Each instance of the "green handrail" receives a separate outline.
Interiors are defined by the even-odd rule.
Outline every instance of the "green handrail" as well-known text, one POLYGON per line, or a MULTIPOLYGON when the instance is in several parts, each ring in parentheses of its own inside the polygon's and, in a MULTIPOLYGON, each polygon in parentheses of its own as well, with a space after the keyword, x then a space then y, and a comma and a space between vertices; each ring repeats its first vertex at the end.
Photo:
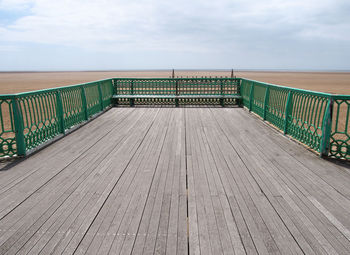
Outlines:
POLYGON ((112 79, 107 79, 98 81, 81 84, 50 89, 46 89, 9 95, 0 95, 0 157, 24 156, 31 150, 61 134, 65 134, 66 130, 71 128, 90 119, 95 114, 104 110, 112 105, 113 88, 112 79), (89 94, 85 94, 85 90, 89 90, 89 94))
POLYGON ((241 93, 243 100, 243 105, 251 111, 256 113, 285 133, 311 148, 320 154, 320 156, 325 156, 343 159, 350 159, 350 131, 348 128, 350 124, 350 95, 337 95, 277 85, 241 78, 241 93), (261 93, 256 92, 258 87, 261 93))
POLYGON ((146 104, 150 102, 154 104, 164 104, 173 103, 177 106, 181 104, 205 104, 212 103, 225 105, 240 103, 285 133, 309 147, 323 156, 350 160, 350 95, 336 95, 282 86, 241 78, 220 78, 203 77, 199 78, 113 78, 69 86, 8 95, 0 95, 0 157, 24 156, 29 151, 61 134, 65 134, 67 130, 88 120, 93 116, 114 104, 113 95, 133 95, 139 96, 146 95, 163 96, 157 99, 118 99, 120 104, 146 104), (194 96, 220 96, 221 97, 198 100, 194 96), (231 100, 222 98, 222 96, 237 95, 242 97, 231 100), (178 96, 185 96, 184 99, 178 96), (171 96, 176 96, 174 100, 171 96))

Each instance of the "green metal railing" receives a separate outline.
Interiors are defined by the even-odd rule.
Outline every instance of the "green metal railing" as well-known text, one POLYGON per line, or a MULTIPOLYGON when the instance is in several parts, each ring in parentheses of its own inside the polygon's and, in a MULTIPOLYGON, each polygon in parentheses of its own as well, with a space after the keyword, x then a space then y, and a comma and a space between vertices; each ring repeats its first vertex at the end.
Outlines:
POLYGON ((350 132, 349 128, 350 124, 349 122, 350 108, 350 96, 338 95, 334 95, 336 96, 332 96, 332 100, 330 103, 332 109, 331 114, 332 121, 330 125, 331 129, 329 136, 330 144, 329 147, 330 147, 329 156, 336 158, 350 159, 350 132))
POLYGON ((0 136, 0 157, 12 156, 16 155, 23 156, 29 151, 61 134, 64 134, 69 129, 88 120, 92 116, 112 105, 112 96, 114 92, 112 80, 106 80, 98 81, 83 84, 23 93, 12 95, 0 95, 0 121, 1 125, 0 136))
POLYGON ((241 104, 288 135, 306 145, 321 155, 341 159, 350 159, 350 117, 350 96, 344 95, 335 95, 281 86, 240 78, 203 78, 136 79, 132 78, 114 78, 77 85, 10 95, 0 95, 0 157, 22 156, 46 142, 64 133, 71 128, 89 120, 94 115, 101 112, 115 103, 122 104, 156 104, 164 104, 175 103, 177 107, 180 104, 241 104), (119 94, 127 97, 113 100, 119 94), (228 99, 221 96, 236 96, 228 99))
POLYGON ((350 103, 350 96, 342 95, 335 95, 281 86, 245 79, 241 79, 241 92, 243 105, 253 112, 279 129, 317 152, 322 156, 326 156, 343 159, 350 159, 350 134, 349 125, 350 103))
POLYGON ((138 98, 120 99, 117 100, 118 104, 171 104, 173 103, 177 105, 186 104, 213 104, 230 105, 237 104, 238 100, 233 98, 229 98, 226 96, 240 95, 239 89, 240 79, 234 78, 222 78, 202 77, 200 78, 152 78, 148 79, 138 78, 115 78, 114 81, 116 95, 125 95, 138 96, 138 98), (159 96, 154 98, 147 98, 147 96, 159 96), (221 96, 227 97, 225 98, 218 98, 221 96))

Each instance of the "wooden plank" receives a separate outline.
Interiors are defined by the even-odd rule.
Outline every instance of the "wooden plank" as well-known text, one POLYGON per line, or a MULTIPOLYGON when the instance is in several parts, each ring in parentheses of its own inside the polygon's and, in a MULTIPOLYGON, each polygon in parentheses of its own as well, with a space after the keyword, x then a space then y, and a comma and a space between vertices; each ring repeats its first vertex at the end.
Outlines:
MULTIPOLYGON (((116 236, 110 236, 104 239, 99 249, 98 253, 104 253, 109 250, 113 250, 115 252, 121 248, 121 246, 113 247, 113 243, 117 244, 124 240, 127 234, 127 229, 130 223, 131 218, 128 215, 128 210, 132 210, 133 206, 140 204, 143 205, 142 201, 133 205, 130 201, 132 199, 141 199, 141 196, 148 195, 145 191, 148 187, 150 182, 152 181, 152 177, 154 172, 152 167, 154 163, 155 159, 151 157, 152 153, 157 154, 156 150, 159 150, 160 141, 162 140, 162 136, 156 136, 162 133, 160 130, 160 121, 156 119, 158 128, 152 128, 151 132, 148 139, 151 146, 150 148, 146 147, 142 148, 143 154, 143 160, 151 159, 146 165, 141 160, 138 164, 139 171, 138 172, 135 179, 130 187, 128 188, 130 191, 134 190, 138 191, 132 196, 132 192, 127 192, 127 194, 131 194, 130 198, 126 197, 120 208, 115 216, 111 225, 112 226, 108 231, 109 233, 116 234, 116 236), (146 178, 148 175, 148 179, 146 178)), ((165 116, 163 113, 162 115, 164 118, 165 116)))
POLYGON ((103 254, 107 253, 134 254, 189 254, 222 254, 268 254, 272 253, 295 254, 347 254, 350 250, 350 188, 347 184, 350 180, 349 170, 320 159, 284 137, 241 109, 187 108, 115 108, 63 139, 0 174, 0 254, 41 254, 58 253, 103 254))
MULTIPOLYGON (((308 207, 317 215, 318 219, 322 221, 326 227, 328 224, 326 219, 327 217, 325 213, 321 211, 324 215, 320 214, 312 205, 312 200, 312 196, 315 196, 326 205, 330 203, 332 204, 331 207, 335 212, 339 212, 340 214, 335 213, 341 220, 342 218, 344 223, 348 221, 343 217, 348 214, 348 210, 342 211, 340 207, 348 206, 350 202, 343 199, 338 205, 333 202, 336 201, 340 198, 338 193, 331 189, 330 189, 326 182, 321 182, 317 181, 318 177, 311 174, 309 169, 308 169, 300 165, 297 169, 293 169, 291 163, 292 165, 294 160, 295 159, 291 158, 286 166, 290 165, 290 170, 284 166, 279 166, 286 169, 285 174, 288 172, 292 173, 290 179, 297 178, 295 184, 295 185, 300 186, 298 190, 303 190, 304 198, 307 202, 308 207), (326 189, 328 195, 332 195, 332 199, 328 199, 322 195, 326 189), (318 190, 320 186, 322 189, 318 190), (314 189, 310 189, 311 186, 314 189)), ((330 227, 329 230, 337 237, 338 241, 341 241, 343 245, 347 246, 349 245, 348 240, 344 240, 344 236, 340 235, 336 232, 334 228, 330 227)), ((344 233, 344 227, 340 227, 339 222, 334 226, 344 233)), ((300 162, 294 162, 294 165, 298 165, 300 162)), ((334 248, 335 247, 339 248, 340 246, 335 244, 334 248)), ((316 158, 316 160, 323 161, 317 158, 316 158)), ((265 158, 268 155, 264 155, 265 158)))
MULTIPOLYGON (((84 218, 83 222, 81 223, 74 236, 70 238, 66 238, 58 244, 60 245, 55 248, 55 253, 65 252, 66 253, 70 253, 74 252, 77 246, 83 237, 90 227, 90 226, 99 212, 101 208, 105 203, 109 197, 109 195, 115 187, 120 176, 117 171, 113 170, 114 166, 113 161, 119 161, 116 157, 107 167, 114 171, 111 171, 112 175, 106 178, 108 184, 101 196, 97 204, 89 211, 88 217, 84 218), (78 235, 82 232, 82 236, 78 235)), ((141 139, 137 141, 137 146, 132 146, 132 150, 135 151, 142 145, 142 140, 143 142, 148 133, 143 130, 141 139)), ((126 160, 121 169, 123 174, 126 170, 129 163, 132 158, 130 160, 129 155, 125 157, 129 160, 126 160)), ((127 151, 123 151, 128 155, 129 154, 127 151)), ((131 138, 130 142, 134 142, 132 138, 131 138)), ((130 155, 134 155, 133 151, 130 155)), ((137 184, 137 181, 132 184, 137 184)), ((113 230, 112 233, 116 233, 113 230)), ((136 189, 137 186, 133 188, 136 189)), ((104 253, 103 251, 100 252, 104 253)))
MULTIPOLYGON (((150 149, 151 144, 151 140, 145 137, 145 138, 142 144, 143 149, 139 149, 134 156, 133 160, 128 164, 127 170, 125 175, 123 175, 121 181, 117 183, 117 184, 106 204, 101 210, 98 216, 85 236, 81 244, 76 252, 83 254, 87 253, 96 254, 104 238, 111 239, 115 238, 115 236, 120 234, 116 231, 114 232, 109 229, 114 219, 116 214, 121 208, 122 204, 127 206, 130 198, 137 187, 134 182, 133 187, 130 187, 134 180, 142 160, 145 156, 144 152, 150 149)), ((119 155, 115 155, 116 158, 119 155)))
MULTIPOLYGON (((43 156, 40 156, 40 152, 29 158, 27 163, 32 167, 26 166, 23 161, 13 170, 16 175, 18 171, 22 172, 26 171, 30 174, 24 174, 24 178, 20 177, 15 183, 11 183, 11 188, 8 184, 5 191, 3 188, 1 195, 2 196, 1 203, 2 210, 0 216, 4 217, 5 215, 33 193, 37 189, 43 184, 55 176, 73 161, 78 159, 82 152, 86 151, 104 135, 115 127, 115 123, 114 126, 105 125, 106 129, 100 128, 100 135, 96 135, 91 137, 86 133, 82 132, 88 140, 84 142, 77 142, 80 147, 76 148, 66 149, 62 154, 60 145, 67 143, 70 139, 63 139, 45 149, 49 155, 45 156, 45 160, 42 160, 43 156), (54 150, 55 148, 59 148, 59 150, 54 150)), ((71 138, 74 143, 77 135, 79 140, 84 141, 80 133, 76 132, 75 133, 67 136, 71 138)), ((87 131, 84 126, 81 131, 87 131)))
MULTIPOLYGON (((71 191, 74 191, 74 193, 81 194, 83 195, 85 193, 83 188, 82 190, 82 188, 81 187, 79 191, 79 187, 80 186, 75 186, 78 187, 78 190, 77 188, 75 192, 74 189, 71 191)), ((67 196, 70 195, 71 192, 67 191, 66 192, 64 188, 63 190, 67 196)), ((80 183, 78 182, 76 182, 75 178, 74 180, 73 178, 73 182, 77 185, 80 183)), ((84 185, 85 187, 85 189, 91 189, 91 187, 84 185)), ((94 176, 90 174, 90 179, 91 181, 91 176, 94 176)), ((86 183, 88 179, 89 181, 89 178, 85 180, 86 183)), ((112 141, 114 140, 108 139, 112 141)), ((63 188, 62 186, 59 188, 63 188)), ((52 193, 56 193, 58 192, 54 192, 52 193)), ((98 168, 95 169, 98 170, 98 168)), ((85 175, 86 173, 86 172, 84 173, 85 175)), ((54 185, 56 184, 54 183, 53 183, 54 185)), ((31 219, 33 218, 31 217, 30 217, 31 219)), ((89 192, 92 193, 94 192, 89 192)), ((41 203, 44 204, 46 203, 41 203)), ((40 214, 40 209, 39 212, 40 214)), ((118 137, 117 135, 116 137, 118 137)), ((86 171, 88 172, 90 171, 86 171)), ((50 201, 49 199, 48 201, 50 201)), ((49 202, 48 204, 50 204, 49 202)), ((84 181, 84 178, 83 179, 84 181)), ((45 193, 44 194, 45 196, 45 193)))
MULTIPOLYGON (((40 213, 46 212, 43 210, 43 206, 49 207, 50 203, 47 204, 43 203, 42 199, 45 198, 44 202, 45 201, 54 201, 52 196, 48 196, 45 192, 40 192, 40 189, 25 202, 27 203, 21 203, 20 207, 12 214, 7 217, 1 221, 1 228, 5 229, 16 223, 16 228, 12 227, 10 231, 6 232, 7 237, 11 233, 16 232, 16 230, 24 221, 25 225, 23 226, 28 226, 31 222, 35 221, 35 217, 32 215, 27 213, 26 208, 34 208, 34 210, 40 213), (35 207, 36 203, 41 203, 41 207, 35 207), (25 217, 22 220, 23 215, 25 217)), ((56 186, 60 183, 55 183, 55 181, 52 182, 54 188, 51 188, 52 194, 55 196, 65 191, 64 186, 56 186)), ((6 240, 6 237, 2 236, 0 240, 6 240)), ((18 232, 14 236, 19 238, 18 232)), ((23 227, 21 227, 21 231, 23 231, 23 227)))
POLYGON ((204 197, 207 198, 205 202, 206 205, 210 205, 213 207, 208 210, 212 214, 207 217, 212 220, 210 229, 212 229, 211 236, 211 241, 214 237, 218 239, 216 246, 218 247, 219 251, 226 254, 233 250, 233 246, 229 240, 229 234, 226 222, 225 221, 222 216, 222 209, 221 204, 219 200, 219 195, 223 193, 222 184, 217 175, 215 164, 213 160, 212 154, 209 147, 204 134, 203 130, 206 125, 208 120, 202 120, 203 118, 202 113, 197 114, 198 118, 198 128, 197 129, 199 145, 198 146, 201 152, 203 165, 201 167, 204 171, 202 176, 206 176, 207 181, 208 185, 208 189, 204 188, 205 192, 204 197))
POLYGON ((187 205, 187 196, 186 173, 186 165, 185 142, 185 132, 184 113, 184 109, 176 109, 176 129, 173 154, 174 160, 172 171, 174 171, 174 177, 173 184, 171 188, 171 199, 169 217, 169 226, 166 245, 166 254, 187 254, 188 250, 188 238, 187 205))
POLYGON ((196 174, 198 167, 198 158, 196 154, 195 141, 195 125, 193 121, 193 112, 186 110, 186 149, 187 161, 188 183, 188 206, 189 214, 188 218, 189 222, 189 254, 209 254, 211 250, 208 227, 207 226, 206 218, 204 214, 204 206, 203 197, 199 190, 196 186, 199 181, 196 174))
MULTIPOLYGON (((328 240, 330 240, 332 244, 334 242, 333 248, 331 246, 327 245, 327 241, 323 238, 318 240, 323 244, 323 247, 328 249, 329 253, 334 248, 339 250, 339 252, 345 252, 344 251, 341 244, 340 246, 339 243, 336 246, 335 242, 339 242, 338 241, 339 240, 334 239, 330 236, 328 236, 328 240)), ((323 234, 325 230, 324 226, 325 226, 329 225, 324 223, 320 225, 318 222, 320 220, 320 216, 319 213, 316 219, 314 216, 308 215, 308 216, 312 221, 317 226, 322 229, 321 231, 323 234)), ((305 196, 301 197, 298 197, 306 201, 306 206, 314 212, 312 213, 317 213, 311 206, 310 208, 311 203, 305 199, 305 196)), ((274 147, 272 146, 266 146, 266 142, 262 148, 261 147, 262 151, 266 152, 270 149, 274 147)), ((290 158, 288 163, 286 160, 287 159, 283 160, 284 164, 279 166, 283 168, 284 168, 285 165, 291 163, 290 158)), ((253 151, 247 152, 249 151, 245 151, 242 155, 250 154, 254 154, 254 152, 253 151)), ((322 237, 316 234, 318 233, 314 231, 314 234, 318 236, 318 239, 322 237)), ((295 172, 295 168, 291 168, 291 171, 295 172)), ((302 211, 307 213, 309 212, 304 210, 302 211)), ((275 162, 276 160, 272 161, 270 162, 275 162)), ((270 168, 266 168, 267 171, 270 168)), ((285 171, 283 171, 283 174, 285 174, 285 171)), ((257 158, 256 154, 254 157, 257 158)), ((303 193, 299 193, 300 195, 303 193)), ((305 223, 308 221, 304 221, 305 223)), ((332 228, 329 229, 332 230, 332 228)), ((341 238, 340 235, 339 238, 341 238)), ((292 185, 291 188, 293 187, 292 185)))
POLYGON ((168 129, 167 136, 164 142, 164 147, 160 156, 159 161, 159 165, 157 165, 157 171, 161 171, 161 177, 158 183, 157 193, 155 194, 155 198, 151 214, 144 242, 143 253, 150 254, 156 254, 156 242, 159 237, 159 230, 161 222, 167 221, 168 212, 164 212, 165 208, 169 205, 169 197, 165 195, 165 191, 168 180, 172 180, 168 176, 172 174, 169 170, 169 166, 171 153, 171 147, 173 143, 174 132, 175 122, 173 114, 172 120, 168 125, 168 129), (165 220, 163 219, 162 214, 162 210, 165 215, 165 220))
MULTIPOLYGON (((219 146, 221 148, 221 152, 227 165, 223 170, 227 171, 223 178, 227 178, 229 181, 229 185, 232 189, 232 195, 229 196, 229 200, 234 209, 235 200, 237 201, 239 209, 242 213, 242 220, 248 227, 250 235, 254 242, 254 245, 259 252, 263 254, 280 252, 258 211, 247 191, 247 184, 245 180, 241 178, 242 171, 245 167, 242 161, 232 148, 229 150, 230 147, 226 140, 222 140, 223 135, 212 136, 218 140, 219 146)), ((242 229, 242 224, 241 222, 237 225, 242 229)), ((253 249, 249 245, 247 248, 253 249)), ((235 216, 240 214, 236 213, 235 216)))

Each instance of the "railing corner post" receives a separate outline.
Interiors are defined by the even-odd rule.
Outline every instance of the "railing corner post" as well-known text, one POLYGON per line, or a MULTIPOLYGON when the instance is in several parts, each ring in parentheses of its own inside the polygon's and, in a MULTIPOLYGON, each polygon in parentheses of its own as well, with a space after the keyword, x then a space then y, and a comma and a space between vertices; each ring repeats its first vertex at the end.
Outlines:
POLYGON ((16 141, 17 155, 20 156, 25 156, 26 154, 26 147, 24 133, 24 127, 22 111, 21 111, 19 103, 17 98, 16 97, 12 99, 12 108, 14 117, 15 137, 16 141))
POLYGON ((60 124, 60 133, 65 134, 65 129, 64 114, 62 100, 61 91, 57 89, 56 94, 57 107, 56 114, 60 124))
POLYGON ((320 157, 326 157, 329 155, 330 145, 330 140, 332 129, 333 108, 334 101, 332 97, 330 97, 328 101, 327 106, 323 120, 322 131, 322 135, 320 143, 320 157))
MULTIPOLYGON (((117 84, 117 80, 115 79, 111 79, 111 81, 112 91, 113 95, 118 95, 117 84)), ((119 102, 118 98, 114 98, 114 101, 112 97, 112 105, 113 105, 117 106, 119 102)))
MULTIPOLYGON (((240 78, 235 78, 235 80, 237 83, 237 94, 241 96, 242 98, 242 86, 243 80, 240 78)), ((240 106, 238 107, 243 107, 244 105, 243 103, 243 99, 241 98, 237 100, 238 102, 236 103, 240 106)))

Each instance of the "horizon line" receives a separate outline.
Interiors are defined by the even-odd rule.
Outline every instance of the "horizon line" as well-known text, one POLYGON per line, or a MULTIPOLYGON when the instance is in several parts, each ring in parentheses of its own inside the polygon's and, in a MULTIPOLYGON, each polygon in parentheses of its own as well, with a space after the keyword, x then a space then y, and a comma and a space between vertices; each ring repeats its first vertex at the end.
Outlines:
POLYGON ((178 71, 187 72, 200 71, 205 72, 203 71, 209 72, 207 71, 216 72, 231 72, 232 70, 235 72, 350 72, 350 69, 244 69, 246 68, 238 69, 231 68, 229 69, 207 69, 209 68, 201 69, 186 69, 180 68, 178 69, 174 68, 169 69, 101 69, 93 70, 95 69, 79 70, 80 69, 72 70, 63 70, 65 69, 57 70, 4 70, 0 71, 0 73, 35 73, 68 72, 169 72, 173 71, 171 70, 178 71))

